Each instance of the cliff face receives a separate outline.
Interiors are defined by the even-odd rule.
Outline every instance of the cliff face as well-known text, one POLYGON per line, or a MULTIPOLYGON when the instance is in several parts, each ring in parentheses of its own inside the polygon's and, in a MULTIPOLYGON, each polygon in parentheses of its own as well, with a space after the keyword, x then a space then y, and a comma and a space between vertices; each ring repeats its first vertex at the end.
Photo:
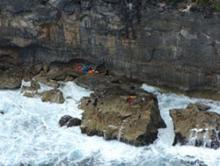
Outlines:
POLYGON ((135 0, 64 0, 1 0, 0 5, 0 68, 5 70, 19 66, 26 66, 30 67, 34 64, 43 63, 49 63, 55 61, 68 61, 75 58, 81 58, 89 60, 96 63, 104 63, 115 73, 157 85, 162 85, 184 89, 216 89, 220 87, 220 20, 219 13, 184 12, 162 4, 152 4, 153 1, 135 0))

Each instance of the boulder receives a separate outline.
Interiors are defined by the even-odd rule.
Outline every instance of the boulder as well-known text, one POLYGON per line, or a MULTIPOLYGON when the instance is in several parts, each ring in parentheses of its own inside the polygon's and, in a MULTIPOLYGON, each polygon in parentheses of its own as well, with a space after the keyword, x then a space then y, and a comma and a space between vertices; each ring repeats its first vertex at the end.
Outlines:
POLYGON ((64 115, 59 121, 59 123, 60 127, 67 126, 67 127, 80 126, 81 122, 81 120, 77 118, 74 118, 68 115, 64 115))
POLYGON ((64 100, 63 94, 60 90, 56 89, 51 89, 53 90, 46 91, 42 93, 41 94, 41 100, 44 102, 58 103, 60 104, 64 103, 65 99, 64 100))
POLYGON ((131 97, 128 92, 123 90, 115 88, 116 89, 111 89, 104 94, 104 95, 100 97, 99 94, 94 94, 89 97, 82 99, 81 104, 81 109, 85 110, 82 117, 81 132, 91 136, 95 135, 102 136, 107 140, 117 139, 118 140, 130 144, 138 146, 142 145, 146 145, 154 142, 157 137, 158 129, 166 126, 160 115, 160 114, 156 97, 151 94, 145 93, 135 95, 131 97), (131 100, 128 99, 131 98, 131 100))
POLYGON ((81 120, 77 118, 72 118, 68 121, 67 126, 67 127, 80 126, 81 124, 81 120))
POLYGON ((215 149, 220 147, 220 115, 216 113, 212 112, 207 112, 207 111, 210 107, 205 105, 196 103, 197 104, 190 104, 184 109, 176 109, 170 110, 170 114, 173 119, 174 124, 175 136, 174 144, 188 145, 201 146, 205 147, 214 148, 215 149))
POLYGON ((24 96, 29 97, 33 97, 38 94, 38 90, 40 89, 40 83, 39 85, 38 81, 34 80, 32 80, 30 84, 30 86, 22 86, 21 91, 22 92, 24 96))
POLYGON ((59 121, 60 128, 61 127, 66 126, 69 120, 73 118, 72 117, 68 115, 64 115, 64 117, 63 115, 59 121))
POLYGON ((22 78, 21 73, 21 72, 14 70, 9 70, 3 71, 5 70, 0 70, 0 89, 15 89, 20 87, 21 85, 22 78))

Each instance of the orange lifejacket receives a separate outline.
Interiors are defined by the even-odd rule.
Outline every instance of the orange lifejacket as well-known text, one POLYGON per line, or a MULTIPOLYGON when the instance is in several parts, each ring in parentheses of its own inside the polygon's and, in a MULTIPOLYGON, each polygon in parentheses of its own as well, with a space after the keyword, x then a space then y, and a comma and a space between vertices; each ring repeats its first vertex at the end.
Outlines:
POLYGON ((96 72, 92 69, 88 71, 88 74, 94 74, 96 72))

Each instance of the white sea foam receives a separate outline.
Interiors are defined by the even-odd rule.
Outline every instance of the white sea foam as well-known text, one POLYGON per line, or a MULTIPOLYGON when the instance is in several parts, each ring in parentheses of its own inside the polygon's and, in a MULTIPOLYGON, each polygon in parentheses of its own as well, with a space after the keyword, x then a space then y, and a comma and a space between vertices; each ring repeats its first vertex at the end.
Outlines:
MULTIPOLYGON (((0 115, 0 166, 16 166, 22 163, 25 165, 51 165, 64 166, 68 165, 97 166, 149 166, 163 166, 178 165, 178 166, 206 164, 212 166, 216 166, 220 165, 220 150, 216 150, 204 148, 199 148, 191 146, 172 146, 174 136, 172 120, 169 114, 169 109, 174 108, 184 108, 188 103, 201 100, 199 99, 191 99, 187 97, 173 94, 163 94, 156 88, 145 85, 142 85, 144 89, 152 92, 157 95, 161 114, 167 125, 167 129, 160 129, 159 136, 153 145, 142 147, 136 147, 116 141, 105 141, 103 138, 94 136, 90 137, 81 134, 79 127, 69 128, 60 128, 58 124, 60 117, 67 114, 76 117, 80 118, 82 112, 77 106, 80 99, 84 96, 88 96, 91 92, 79 87, 72 82, 68 82, 61 87, 66 100, 64 104, 58 104, 44 103, 38 98, 29 98, 22 96, 19 90, 15 91, 5 90, 0 92, 1 99, 0 102, 0 110, 5 111, 4 115, 0 115)), ((212 111, 220 113, 220 103, 209 100, 202 100, 212 107, 212 111)))

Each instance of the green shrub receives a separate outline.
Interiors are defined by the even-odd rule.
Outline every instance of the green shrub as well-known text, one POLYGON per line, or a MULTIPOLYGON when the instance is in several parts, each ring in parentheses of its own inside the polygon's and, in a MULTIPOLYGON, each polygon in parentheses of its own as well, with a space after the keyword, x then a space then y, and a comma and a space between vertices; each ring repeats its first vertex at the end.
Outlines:
POLYGON ((203 6, 207 6, 208 5, 210 0, 196 0, 197 4, 203 6))
POLYGON ((220 2, 214 2, 213 6, 215 11, 216 11, 220 12, 220 2))

